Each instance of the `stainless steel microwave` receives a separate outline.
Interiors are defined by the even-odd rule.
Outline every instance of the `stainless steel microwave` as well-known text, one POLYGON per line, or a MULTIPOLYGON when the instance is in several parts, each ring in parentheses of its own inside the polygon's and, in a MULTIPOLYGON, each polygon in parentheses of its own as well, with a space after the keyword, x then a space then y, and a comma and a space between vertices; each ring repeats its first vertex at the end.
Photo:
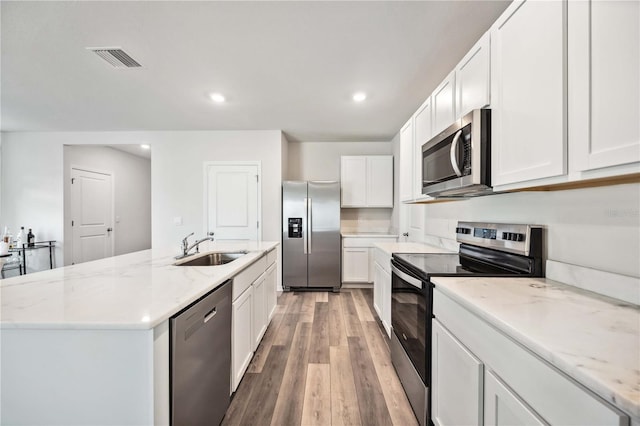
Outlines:
POLYGON ((422 146, 422 193, 434 197, 465 197, 491 194, 490 171, 490 153, 491 113, 490 109, 476 109, 467 114, 443 131, 422 146))

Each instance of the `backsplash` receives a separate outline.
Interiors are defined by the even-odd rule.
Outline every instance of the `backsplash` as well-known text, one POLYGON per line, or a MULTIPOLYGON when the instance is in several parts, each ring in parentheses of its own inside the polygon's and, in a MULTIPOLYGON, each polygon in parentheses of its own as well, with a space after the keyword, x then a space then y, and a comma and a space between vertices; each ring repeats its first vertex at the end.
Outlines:
POLYGON ((386 233, 393 233, 397 230, 392 227, 392 209, 380 208, 381 209, 369 208, 364 208, 360 209, 352 208, 347 209, 341 209, 341 232, 363 232, 386 233))

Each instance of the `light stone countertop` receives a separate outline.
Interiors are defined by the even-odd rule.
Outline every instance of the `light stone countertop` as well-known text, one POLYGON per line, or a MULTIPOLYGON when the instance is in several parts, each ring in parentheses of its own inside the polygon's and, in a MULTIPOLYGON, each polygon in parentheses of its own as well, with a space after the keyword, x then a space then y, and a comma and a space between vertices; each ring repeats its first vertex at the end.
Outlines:
POLYGON ((487 278, 433 277, 433 281, 437 289, 446 294, 553 365, 609 402, 634 417, 640 420, 640 307, 543 278, 487 278))
POLYGON ((382 250, 390 256, 394 253, 455 253, 457 252, 431 245, 413 242, 381 242, 374 244, 374 247, 382 250))
POLYGON ((370 232, 362 231, 364 232, 352 231, 348 231, 342 232, 341 230, 341 236, 345 238, 396 238, 399 236, 396 234, 384 232, 370 232))
POLYGON ((243 270, 264 254, 277 246, 278 242, 205 242, 200 245, 200 254, 215 251, 231 251, 248 250, 247 254, 225 265, 213 266, 175 266, 175 249, 152 249, 61 268, 0 280, 0 328, 57 329, 151 329, 243 270))

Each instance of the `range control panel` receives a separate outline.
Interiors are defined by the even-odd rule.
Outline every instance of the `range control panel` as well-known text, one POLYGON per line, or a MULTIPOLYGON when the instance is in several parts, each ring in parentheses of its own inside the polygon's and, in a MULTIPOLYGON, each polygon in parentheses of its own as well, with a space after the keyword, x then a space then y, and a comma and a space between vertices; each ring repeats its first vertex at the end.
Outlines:
POLYGON ((541 245, 542 231, 542 227, 537 225, 511 224, 498 224, 474 222, 459 222, 455 230, 457 242, 496 249, 511 252, 528 256, 533 248, 537 250, 541 245))

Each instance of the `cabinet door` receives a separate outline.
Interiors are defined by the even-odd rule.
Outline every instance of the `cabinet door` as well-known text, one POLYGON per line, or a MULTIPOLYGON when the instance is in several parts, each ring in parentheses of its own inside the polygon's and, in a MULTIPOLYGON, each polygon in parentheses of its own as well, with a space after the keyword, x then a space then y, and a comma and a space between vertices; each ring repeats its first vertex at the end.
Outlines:
POLYGON ((495 23, 491 31, 492 168, 492 184, 496 186, 562 175, 566 173, 565 84, 565 1, 521 1, 513 2, 495 23))
POLYGON ((436 426, 473 425, 482 425, 483 395, 483 364, 436 320, 434 320, 432 330, 432 419, 436 426))
POLYGON ((413 198, 413 155, 414 144, 413 133, 413 125, 412 120, 409 120, 401 130, 400 135, 400 148, 399 171, 399 191, 400 201, 411 201, 413 198))
POLYGON ((637 122, 640 114, 640 3, 636 1, 569 1, 569 38, 569 135, 571 147, 571 164, 573 170, 583 171, 640 161, 640 127, 637 122))
POLYGON ((486 371, 485 376, 484 421, 485 426, 501 426, 524 425, 530 426, 537 425, 541 426, 547 424, 537 415, 494 375, 491 371, 486 371))
POLYGON ((455 69, 447 77, 436 89, 431 96, 433 104, 433 134, 435 135, 454 123, 455 119, 455 69))
POLYGON ((253 351, 252 317, 253 305, 253 286, 249 286, 232 304, 233 313, 232 320, 233 327, 232 340, 232 358, 233 362, 232 369, 232 382, 233 392, 237 388, 252 357, 253 351))
POLYGON ((277 273, 276 275, 277 268, 276 264, 272 264, 268 269, 266 273, 265 290, 266 294, 267 308, 267 325, 274 315, 277 303, 277 273))
POLYGON ((262 274, 252 285, 253 289, 253 315, 252 330, 253 342, 252 351, 256 350, 267 328, 267 313, 266 280, 266 274, 262 274))
POLYGON ((366 156, 343 156, 341 159, 341 207, 362 207, 366 206, 366 193, 367 189, 366 180, 366 168, 367 160, 366 156))
POLYGON ((369 282, 369 248, 343 248, 343 282, 369 282))
POLYGON ((393 156, 368 156, 367 159, 366 205, 369 207, 393 207, 393 156))
POLYGON ((422 194, 422 146, 432 138, 432 111, 431 98, 428 98, 426 102, 418 109, 414 116, 414 134, 415 138, 414 143, 414 160, 413 183, 414 198, 416 199, 431 198, 422 194))
POLYGON ((383 316, 383 294, 382 294, 384 283, 384 274, 385 272, 381 266, 376 262, 374 262, 374 280, 373 284, 374 288, 373 301, 373 305, 376 312, 381 321, 383 316))
POLYGON ((474 109, 486 107, 490 103, 490 34, 488 31, 465 56, 458 65, 455 70, 456 110, 456 118, 460 117, 474 109))
POLYGON ((383 269, 381 278, 382 286, 381 296, 382 300, 382 322, 386 332, 389 338, 391 337, 391 291, 392 281, 391 274, 384 270, 383 269))

